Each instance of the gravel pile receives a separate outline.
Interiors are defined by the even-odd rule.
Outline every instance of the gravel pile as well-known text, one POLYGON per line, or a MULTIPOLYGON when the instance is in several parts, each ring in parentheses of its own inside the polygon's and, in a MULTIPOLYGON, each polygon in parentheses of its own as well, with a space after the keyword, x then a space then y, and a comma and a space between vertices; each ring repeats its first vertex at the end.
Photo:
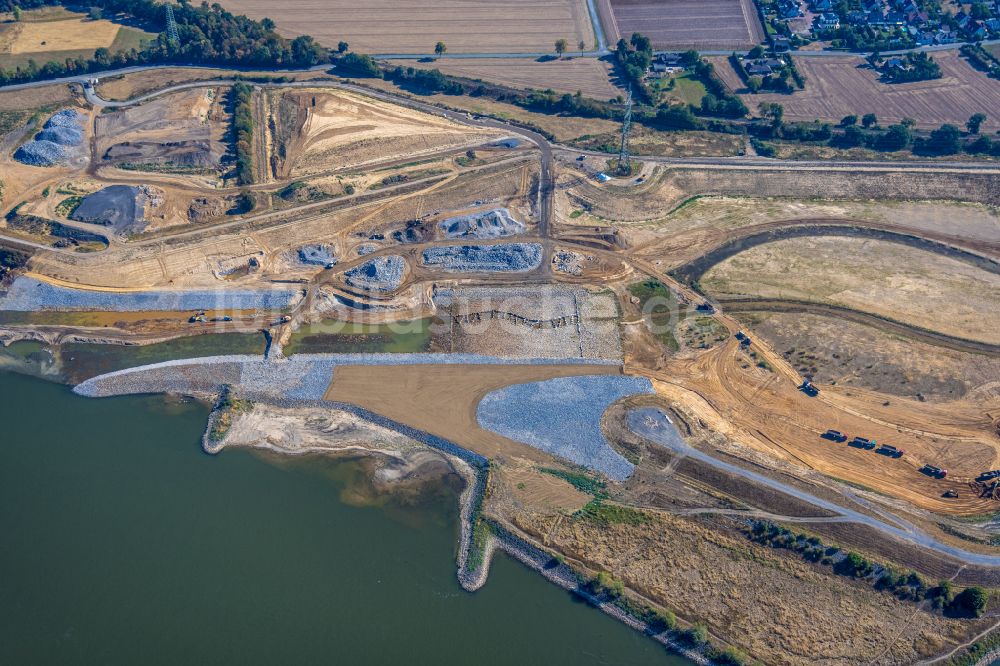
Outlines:
POLYGON ((14 156, 17 161, 34 166, 51 166, 64 163, 83 145, 83 116, 74 110, 64 110, 53 115, 31 141, 26 143, 17 150, 14 156))
POLYGON ((406 266, 405 259, 397 254, 388 256, 378 257, 345 272, 345 279, 348 284, 354 287, 371 291, 387 293, 397 290, 402 283, 406 266))
POLYGON ((336 264, 335 250, 332 246, 321 244, 303 246, 298 251, 298 258, 301 263, 309 265, 319 265, 325 267, 331 267, 336 264))
POLYGON ((450 246, 432 247, 423 252, 422 261, 425 266, 441 269, 450 272, 524 272, 536 269, 540 266, 543 252, 541 244, 531 243, 512 243, 511 244, 480 246, 450 246))
POLYGON ((366 243, 358 246, 356 252, 358 256, 365 256, 374 252, 378 249, 378 245, 370 243, 366 243))
POLYGON ((133 292, 114 292, 92 291, 56 286, 22 275, 16 279, 5 294, 0 294, 0 310, 19 311, 61 310, 130 312, 137 311, 193 311, 203 309, 227 311, 248 309, 267 310, 281 310, 289 307, 301 298, 300 290, 285 288, 242 290, 231 289, 178 291, 160 290, 133 292))
POLYGON ((594 375, 560 378, 511 386, 487 394, 477 407, 477 420, 483 428, 602 473, 615 481, 623 481, 632 474, 634 466, 612 448, 601 431, 601 417, 610 405, 626 396, 653 392, 651 383, 645 378, 621 376, 594 375))
POLYGON ((438 224, 445 237, 450 239, 457 238, 491 239, 515 235, 523 233, 526 228, 523 223, 514 219, 506 208, 498 208, 493 210, 469 215, 445 219, 438 224))
POLYGON ((111 227, 118 233, 141 231, 145 226, 145 209, 147 198, 145 189, 137 186, 119 185, 112 185, 84 197, 69 217, 74 220, 111 227))

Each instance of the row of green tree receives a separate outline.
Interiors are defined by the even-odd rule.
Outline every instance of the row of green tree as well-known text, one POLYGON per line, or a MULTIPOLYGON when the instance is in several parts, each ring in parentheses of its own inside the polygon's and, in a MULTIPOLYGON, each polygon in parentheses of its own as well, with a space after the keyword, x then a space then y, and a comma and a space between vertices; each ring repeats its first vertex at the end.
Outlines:
POLYGON ((232 114, 232 138, 236 163, 235 174, 238 185, 250 185, 254 182, 253 159, 253 128, 254 130, 252 103, 253 87, 246 83, 241 81, 234 84, 231 89, 229 101, 232 114))
POLYGON ((961 152, 1000 156, 1000 142, 979 133, 987 117, 984 113, 975 113, 967 121, 965 134, 955 125, 946 123, 921 137, 914 132, 915 121, 909 118, 881 129, 876 114, 866 114, 859 120, 857 115, 845 116, 836 129, 829 123, 819 122, 785 123, 783 119, 783 107, 776 103, 763 103, 759 105, 760 118, 748 125, 748 133, 759 142, 754 145, 767 157, 770 149, 760 141, 770 139, 813 143, 825 142, 832 147, 846 149, 861 147, 886 152, 894 152, 910 149, 917 154, 930 156, 953 155, 961 152))
POLYGON ((902 600, 918 601, 929 600, 934 608, 942 609, 947 615, 959 617, 982 617, 990 595, 980 586, 970 586, 956 594, 952 583, 946 580, 931 586, 916 571, 901 572, 890 567, 880 565, 853 551, 845 552, 838 547, 825 545, 819 537, 794 532, 782 526, 766 521, 757 521, 751 529, 750 538, 755 542, 775 548, 792 550, 808 561, 830 566, 835 573, 848 577, 869 580, 874 588, 891 593, 902 600))
MULTIPOLYGON (((210 64, 245 67, 278 68, 299 68, 312 66, 327 61, 327 52, 308 35, 289 40, 275 33, 275 24, 269 19, 257 21, 225 11, 220 5, 203 2, 197 6, 183 0, 174 6, 179 41, 171 41, 165 32, 166 22, 165 4, 154 0, 88 0, 88 4, 97 8, 106 16, 127 16, 160 33, 156 39, 144 44, 141 48, 114 53, 104 48, 98 49, 92 59, 72 58, 40 64, 33 62, 13 70, 0 70, 0 85, 91 73, 126 66, 163 63, 210 64)), ((0 10, 10 11, 15 7, 30 9, 48 5, 61 5, 60 0, 0 0, 0 10)))

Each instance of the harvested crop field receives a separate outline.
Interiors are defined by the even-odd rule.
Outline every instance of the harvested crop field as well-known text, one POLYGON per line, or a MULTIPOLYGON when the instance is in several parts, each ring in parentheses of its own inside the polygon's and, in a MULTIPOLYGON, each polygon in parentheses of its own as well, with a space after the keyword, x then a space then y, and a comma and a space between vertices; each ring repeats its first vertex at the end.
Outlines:
POLYGON ((762 41, 764 37, 752 0, 610 0, 613 19, 607 40, 612 44, 620 37, 627 39, 633 33, 638 32, 650 38, 654 48, 717 50, 747 48, 762 41))
POLYGON ((956 337, 1000 344, 1000 314, 995 305, 1000 299, 1000 277, 961 261, 891 242, 857 238, 817 237, 782 240, 757 246, 724 260, 708 271, 701 280, 703 287, 714 296, 746 296, 831 303, 871 313, 956 337))
POLYGON ((564 38, 574 45, 581 40, 585 40, 588 49, 593 47, 594 35, 585 0, 416 0, 402 4, 393 0, 371 0, 361 3, 345 0, 291 0, 278 6, 265 0, 225 0, 222 4, 229 10, 256 18, 270 17, 276 22, 278 31, 287 36, 310 34, 325 46, 336 46, 339 40, 348 41, 352 51, 367 53, 432 53, 436 42, 440 40, 446 43, 450 52, 550 52, 556 39, 564 38))
MULTIPOLYGON (((943 77, 935 80, 901 84, 883 84, 878 79, 878 73, 866 67, 863 59, 855 57, 800 57, 795 59, 796 65, 807 79, 806 88, 788 95, 774 93, 741 95, 748 108, 755 109, 762 102, 776 102, 783 105, 785 120, 815 120, 840 121, 845 115, 875 113, 882 125, 894 123, 908 117, 916 120, 918 126, 928 128, 951 122, 961 127, 973 113, 982 112, 988 115, 983 127, 992 130, 1000 128, 1000 118, 995 111, 1000 105, 1000 82, 973 68, 955 52, 942 51, 932 54, 942 71, 943 77)), ((725 57, 712 58, 720 75, 730 87, 743 88, 725 57)))
POLYGON ((482 80, 513 88, 530 89, 549 89, 563 93, 574 93, 579 91, 586 97, 605 101, 624 92, 611 81, 615 74, 609 62, 593 58, 525 59, 442 59, 426 63, 409 60, 393 61, 400 66, 439 70, 448 75, 482 80))
POLYGON ((94 21, 78 18, 60 21, 22 22, 0 26, 0 53, 19 54, 47 52, 57 46, 59 51, 105 48, 110 47, 118 33, 120 26, 105 20, 94 21))

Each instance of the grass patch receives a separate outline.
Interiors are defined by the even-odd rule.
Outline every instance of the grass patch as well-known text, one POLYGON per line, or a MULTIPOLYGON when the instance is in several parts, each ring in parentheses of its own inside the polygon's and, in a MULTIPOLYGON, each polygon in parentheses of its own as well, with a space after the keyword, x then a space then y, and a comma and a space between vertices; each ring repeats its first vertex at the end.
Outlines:
POLYGON ((657 80, 652 86, 653 90, 660 94, 660 101, 678 101, 685 104, 700 106, 703 98, 707 94, 707 90, 702 82, 691 73, 687 72, 682 74, 657 80))
POLYGON ((248 400, 238 398, 233 395, 232 388, 229 384, 223 386, 223 389, 215 408, 216 414, 212 422, 208 435, 209 441, 218 442, 222 440, 231 428, 235 416, 241 413, 246 413, 252 410, 254 403, 248 400))
POLYGON ((602 498, 595 498, 581 509, 577 514, 579 518, 601 526, 620 524, 635 526, 645 524, 651 521, 650 516, 643 512, 626 506, 605 503, 602 498))
POLYGON ((578 490, 593 496, 598 500, 609 498, 606 488, 606 483, 599 478, 593 475, 585 473, 572 472, 551 468, 539 468, 539 471, 561 479, 568 482, 578 490))
POLYGON ((389 324, 371 324, 349 323, 337 320, 316 323, 301 327, 292 336, 284 351, 289 356, 299 353, 415 353, 428 351, 430 346, 432 318, 389 324))
POLYGON ((83 197, 79 195, 75 195, 67 198, 60 202, 56 207, 56 213, 60 216, 65 217, 69 217, 76 209, 82 203, 83 197))
POLYGON ((681 347, 674 334, 673 325, 675 316, 679 309, 679 304, 674 294, 662 282, 652 279, 628 286, 629 292, 639 300, 639 306, 646 318, 654 337, 662 344, 671 351, 678 351, 681 347), (649 303, 655 299, 654 303, 649 303))
POLYGON ((571 219, 575 219, 580 217, 582 216, 584 211, 578 209, 573 211, 572 211, 569 216, 571 219))

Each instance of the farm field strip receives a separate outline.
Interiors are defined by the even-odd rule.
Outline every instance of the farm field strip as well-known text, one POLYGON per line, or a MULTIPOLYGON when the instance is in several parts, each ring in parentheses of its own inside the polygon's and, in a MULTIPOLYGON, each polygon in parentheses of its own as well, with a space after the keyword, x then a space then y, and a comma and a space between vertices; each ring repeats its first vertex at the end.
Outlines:
POLYGON ((392 0, 374 0, 361 4, 344 0, 296 0, 282 5, 278 16, 274 4, 263 0, 228 0, 222 4, 229 10, 256 18, 271 17, 276 23, 279 31, 289 36, 309 34, 326 46, 335 46, 341 40, 347 41, 355 52, 431 53, 437 41, 445 41, 450 53, 475 52, 552 52, 555 40, 565 37, 572 46, 583 40, 589 49, 594 47, 595 36, 585 0, 435 0, 418 0, 401 4, 392 0))
POLYGON ((482 80, 516 88, 550 89, 564 93, 574 93, 579 90, 584 96, 601 100, 612 98, 623 92, 611 82, 612 70, 608 63, 592 58, 572 58, 543 61, 526 58, 522 59, 445 59, 429 63, 410 61, 394 61, 401 66, 428 69, 438 69, 445 74, 482 80))

